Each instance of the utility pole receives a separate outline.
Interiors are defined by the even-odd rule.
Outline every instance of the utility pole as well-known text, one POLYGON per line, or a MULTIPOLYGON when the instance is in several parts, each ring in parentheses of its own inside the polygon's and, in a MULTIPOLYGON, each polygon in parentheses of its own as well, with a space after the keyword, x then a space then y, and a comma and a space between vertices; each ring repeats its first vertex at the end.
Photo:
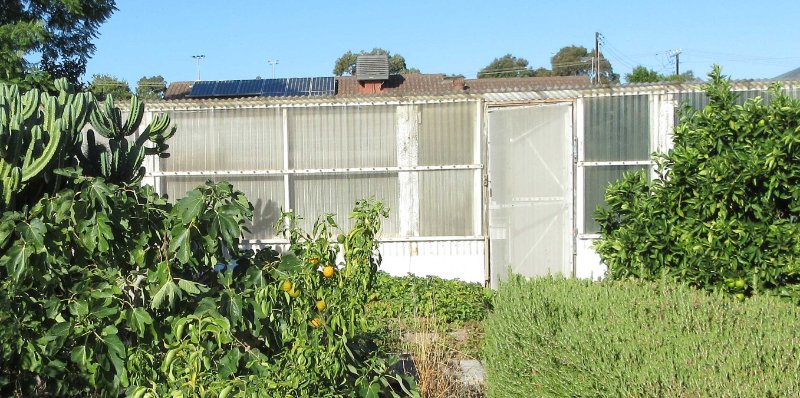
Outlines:
POLYGON ((595 84, 599 84, 600 82, 601 71, 600 60, 600 33, 596 31, 595 40, 595 53, 596 65, 595 84))
POLYGON ((680 60, 679 62, 679 57, 681 53, 681 49, 676 49, 678 50, 673 50, 671 55, 675 57, 675 59, 676 73, 675 71, 676 76, 680 76, 680 70, 679 66, 680 60))
POLYGON ((279 63, 279 60, 270 60, 266 61, 272 66, 272 77, 274 80, 275 76, 275 65, 279 63))
POLYGON ((203 54, 199 55, 193 55, 192 58, 194 58, 196 60, 197 64, 197 79, 195 80, 199 81, 200 79, 200 64, 201 60, 205 58, 205 55, 201 55, 203 54))

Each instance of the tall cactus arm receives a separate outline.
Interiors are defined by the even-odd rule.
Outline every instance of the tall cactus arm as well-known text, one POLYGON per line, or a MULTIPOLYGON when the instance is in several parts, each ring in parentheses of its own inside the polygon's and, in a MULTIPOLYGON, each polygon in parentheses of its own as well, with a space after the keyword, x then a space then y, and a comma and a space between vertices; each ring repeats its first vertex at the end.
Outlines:
POLYGON ((130 111, 125 122, 122 122, 122 114, 120 109, 114 106, 113 96, 109 95, 102 106, 97 106, 95 110, 91 115, 91 123, 98 133, 110 139, 121 139, 132 134, 140 126, 144 111, 143 103, 135 96, 131 97, 130 111))
POLYGON ((132 134, 139 126, 141 122, 144 112, 144 108, 143 104, 136 95, 131 97, 130 104, 130 108, 129 112, 128 117, 122 129, 126 136, 132 134))
POLYGON ((102 136, 108 138, 115 138, 117 134, 112 117, 105 111, 110 104, 113 109, 113 99, 111 95, 109 95, 104 105, 100 106, 95 102, 94 110, 90 116, 90 122, 95 131, 102 136))
POLYGON ((176 125, 170 125, 171 122, 168 114, 162 113, 155 116, 150 124, 142 133, 142 135, 138 138, 142 140, 146 139, 156 144, 155 148, 147 148, 145 152, 149 155, 158 155, 162 157, 167 157, 170 155, 164 152, 170 147, 165 142, 174 135, 177 129, 176 125))
POLYGON ((49 132, 49 138, 40 155, 30 160, 27 153, 25 160, 26 165, 22 170, 21 182, 26 182, 43 172, 46 167, 53 158, 59 147, 62 135, 60 129, 57 129, 49 132))
POLYGON ((10 167, 7 175, 3 175, 1 180, 3 192, 3 198, 5 207, 8 207, 12 201, 17 191, 18 193, 21 180, 21 173, 19 167, 10 167))

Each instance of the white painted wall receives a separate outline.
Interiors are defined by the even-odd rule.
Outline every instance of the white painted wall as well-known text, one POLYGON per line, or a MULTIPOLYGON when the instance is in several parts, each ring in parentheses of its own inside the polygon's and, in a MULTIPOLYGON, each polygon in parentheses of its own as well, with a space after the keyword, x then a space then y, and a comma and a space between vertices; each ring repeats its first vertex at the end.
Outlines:
POLYGON ((455 240, 453 241, 429 241, 381 242, 380 249, 383 259, 381 270, 396 276, 403 276, 411 273, 418 276, 436 276, 448 279, 457 279, 469 282, 484 283, 484 242, 480 240, 455 240))

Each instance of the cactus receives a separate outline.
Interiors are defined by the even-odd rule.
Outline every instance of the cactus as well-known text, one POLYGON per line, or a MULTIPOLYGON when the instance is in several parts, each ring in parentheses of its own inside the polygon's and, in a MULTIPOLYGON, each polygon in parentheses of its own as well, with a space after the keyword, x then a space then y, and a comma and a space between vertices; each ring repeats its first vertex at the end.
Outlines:
POLYGON ((126 138, 138 130, 143 116, 144 110, 142 102, 135 96, 131 97, 130 109, 127 118, 123 124, 121 110, 114 106, 113 97, 109 96, 103 106, 97 106, 90 118, 93 130, 87 132, 88 147, 86 154, 79 156, 83 169, 93 175, 101 176, 110 182, 117 183, 139 183, 144 175, 144 169, 142 163, 146 155, 158 155, 164 157, 169 155, 165 152, 169 146, 164 142, 176 132, 176 126, 170 126, 170 117, 165 114, 156 115, 153 120, 141 133, 138 138, 131 142, 126 138), (95 143, 95 133, 108 139, 108 148, 95 143), (145 146, 148 141, 154 143, 152 147, 145 146))
POLYGON ((70 84, 61 79, 55 82, 58 93, 54 95, 34 89, 22 94, 17 86, 0 84, 0 190, 0 211, 17 208, 26 202, 31 203, 45 191, 54 192, 64 187, 68 180, 53 170, 80 165, 85 175, 102 177, 113 183, 139 183, 144 175, 143 160, 146 155, 157 155, 165 157, 168 146, 165 142, 175 133, 175 126, 170 126, 170 118, 165 114, 157 115, 136 140, 130 141, 126 138, 138 131, 144 112, 143 103, 133 96, 128 117, 123 121, 121 109, 115 107, 111 96, 101 107, 90 93, 74 93, 70 84), (82 153, 83 130, 89 120, 93 129, 86 131, 87 153, 82 153), (96 142, 96 133, 108 139, 108 148, 96 142), (154 144, 148 148, 148 141, 154 144))
POLYGON ((18 86, 8 85, 0 85, 0 182, 3 192, 1 209, 8 209, 14 206, 20 193, 35 187, 40 192, 44 189, 44 185, 56 166, 60 167, 71 158, 75 147, 80 144, 80 132, 86 122, 90 104, 88 94, 74 94, 66 92, 70 87, 65 81, 59 80, 57 85, 62 91, 55 97, 35 89, 20 95, 18 86))

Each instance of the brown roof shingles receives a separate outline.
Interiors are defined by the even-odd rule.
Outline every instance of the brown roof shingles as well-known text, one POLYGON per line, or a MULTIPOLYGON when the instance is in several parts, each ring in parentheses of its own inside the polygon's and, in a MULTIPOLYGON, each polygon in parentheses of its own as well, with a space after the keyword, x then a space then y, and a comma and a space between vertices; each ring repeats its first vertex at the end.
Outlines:
MULTIPOLYGON (((382 96, 430 96, 472 93, 514 92, 586 87, 590 84, 588 76, 527 77, 508 78, 464 79, 460 77, 448 77, 443 74, 410 74, 402 75, 392 75, 382 84, 380 93, 366 94, 360 92, 361 85, 355 76, 347 76, 337 77, 337 97, 382 96)), ((175 82, 170 84, 164 98, 168 100, 186 98, 191 89, 194 82, 175 82)))
POLYGON ((177 99, 181 99, 185 98, 189 93, 194 82, 187 82, 174 82, 169 85, 166 91, 165 96, 165 100, 177 99))
POLYGON ((467 90, 472 93, 508 92, 542 90, 561 88, 575 88, 588 86, 590 83, 588 76, 554 76, 550 77, 524 77, 471 79, 464 82, 467 90))
POLYGON ((480 93, 542 90, 558 88, 571 88, 588 86, 590 82, 587 76, 526 77, 514 78, 502 78, 468 79, 447 77, 443 74, 410 74, 406 75, 392 75, 388 81, 383 84, 381 93, 373 94, 359 94, 359 83, 354 76, 342 77, 337 77, 338 87, 337 96, 392 95, 441 95, 463 93, 480 93))

